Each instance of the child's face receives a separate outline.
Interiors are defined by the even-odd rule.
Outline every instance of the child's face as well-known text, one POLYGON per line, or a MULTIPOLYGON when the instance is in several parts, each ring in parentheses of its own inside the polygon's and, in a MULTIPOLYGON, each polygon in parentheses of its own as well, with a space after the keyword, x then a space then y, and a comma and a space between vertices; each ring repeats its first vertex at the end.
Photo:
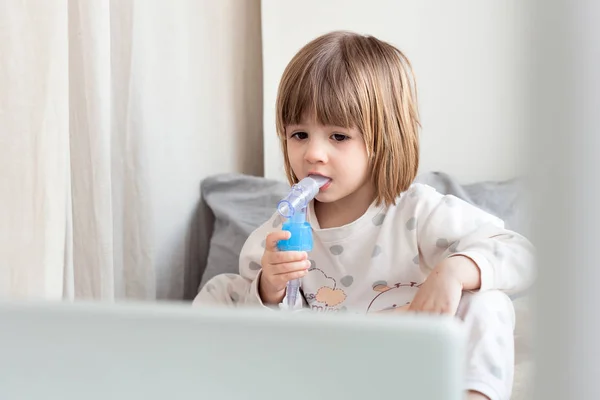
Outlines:
POLYGON ((359 130, 318 124, 313 118, 305 118, 300 125, 291 125, 286 127, 288 157, 293 171, 296 176, 300 180, 311 174, 317 174, 325 176, 332 180, 322 188, 316 199, 321 202, 326 203, 335 202, 342 199, 352 200, 357 196, 371 202, 374 196, 374 191, 369 178, 369 165, 366 147, 362 135, 359 130))

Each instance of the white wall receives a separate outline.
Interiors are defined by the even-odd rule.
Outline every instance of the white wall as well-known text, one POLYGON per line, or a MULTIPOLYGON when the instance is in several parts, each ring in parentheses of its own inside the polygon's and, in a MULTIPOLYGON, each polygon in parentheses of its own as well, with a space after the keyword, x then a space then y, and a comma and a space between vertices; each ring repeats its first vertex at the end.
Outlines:
POLYGON ((181 1, 171 2, 155 0, 141 4, 138 25, 140 40, 149 45, 138 51, 140 63, 147 66, 137 71, 149 82, 153 82, 143 105, 147 120, 155 115, 145 127, 154 231, 154 260, 157 273, 157 296, 161 298, 179 298, 184 277, 185 249, 190 222, 199 198, 199 187, 201 180, 214 174, 236 172, 261 176, 263 172, 261 135, 262 131, 261 61, 260 42, 260 0, 181 1))
POLYGON ((522 33, 524 25, 521 21, 518 0, 496 1, 417 1, 376 0, 366 1, 329 0, 323 1, 262 0, 262 22, 264 85, 264 156, 266 177, 284 180, 283 165, 275 130, 274 104, 279 80, 286 65, 298 49, 314 37, 332 30, 345 29, 374 35, 399 47, 411 60, 416 75, 422 123, 421 171, 438 170, 450 173, 465 183, 479 180, 511 178, 524 172, 524 138, 528 135, 523 123, 522 33))

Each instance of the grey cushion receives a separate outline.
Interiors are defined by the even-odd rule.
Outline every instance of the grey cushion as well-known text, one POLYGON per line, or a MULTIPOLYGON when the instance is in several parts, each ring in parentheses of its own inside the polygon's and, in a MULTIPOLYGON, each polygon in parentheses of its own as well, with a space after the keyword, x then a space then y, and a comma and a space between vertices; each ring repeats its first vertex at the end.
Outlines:
POLYGON ((200 286, 201 288, 210 278, 223 273, 239 273, 238 258, 242 247, 250 233, 271 217, 275 210, 278 202, 285 194, 290 187, 283 182, 257 177, 239 174, 224 174, 206 178, 201 185, 201 191, 204 201, 212 211, 215 217, 213 233, 210 242, 207 260, 200 286))
MULTIPOLYGON (((244 242, 253 230, 269 219, 275 210, 278 201, 286 194, 289 187, 286 183, 269 179, 239 174, 223 174, 209 177, 202 182, 201 191, 203 199, 214 215, 214 229, 210 240, 207 260, 200 286, 201 288, 210 278, 223 273, 239 273, 238 258, 244 242)), ((527 235, 529 222, 524 216, 530 215, 525 210, 525 193, 522 181, 518 179, 502 182, 485 182, 468 185, 461 185, 446 174, 434 172, 420 175, 416 181, 430 185, 443 194, 452 194, 477 206, 504 220, 507 227, 520 233, 527 235)))
POLYGON ((530 193, 526 182, 522 177, 509 180, 496 182, 492 181, 461 185, 449 175, 440 172, 423 173, 415 181, 433 186, 439 193, 453 195, 466 201, 503 220, 506 228, 528 237, 530 233, 531 218, 530 207, 530 193))

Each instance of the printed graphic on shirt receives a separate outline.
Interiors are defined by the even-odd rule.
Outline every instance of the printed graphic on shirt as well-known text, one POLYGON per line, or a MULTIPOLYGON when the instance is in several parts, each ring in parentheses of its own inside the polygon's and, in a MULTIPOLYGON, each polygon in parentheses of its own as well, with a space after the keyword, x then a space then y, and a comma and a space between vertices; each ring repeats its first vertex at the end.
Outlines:
POLYGON ((412 301, 422 283, 413 282, 407 283, 400 282, 389 286, 386 281, 378 281, 373 284, 373 291, 378 292, 367 306, 366 313, 388 310, 409 305, 412 301))
MULTIPOLYGON (((339 311, 339 306, 346 300, 347 296, 343 289, 337 288, 337 280, 325 274, 325 272, 318 268, 312 268, 309 272, 309 274, 321 274, 317 281, 321 281, 324 283, 317 289, 316 293, 305 293, 305 297, 312 310, 326 312, 335 312, 339 311)), ((313 275, 310 279, 314 279, 313 275)))

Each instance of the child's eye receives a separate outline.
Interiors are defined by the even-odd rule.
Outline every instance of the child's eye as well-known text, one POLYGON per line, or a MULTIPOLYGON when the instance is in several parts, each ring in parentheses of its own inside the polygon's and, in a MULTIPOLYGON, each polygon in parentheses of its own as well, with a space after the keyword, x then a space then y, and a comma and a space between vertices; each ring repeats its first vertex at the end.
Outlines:
POLYGON ((346 135, 337 133, 335 134, 333 134, 332 137, 335 141, 340 142, 344 141, 350 138, 346 135))
POLYGON ((292 137, 290 138, 295 138, 301 140, 307 139, 308 138, 308 134, 305 132, 296 132, 290 136, 292 137))

